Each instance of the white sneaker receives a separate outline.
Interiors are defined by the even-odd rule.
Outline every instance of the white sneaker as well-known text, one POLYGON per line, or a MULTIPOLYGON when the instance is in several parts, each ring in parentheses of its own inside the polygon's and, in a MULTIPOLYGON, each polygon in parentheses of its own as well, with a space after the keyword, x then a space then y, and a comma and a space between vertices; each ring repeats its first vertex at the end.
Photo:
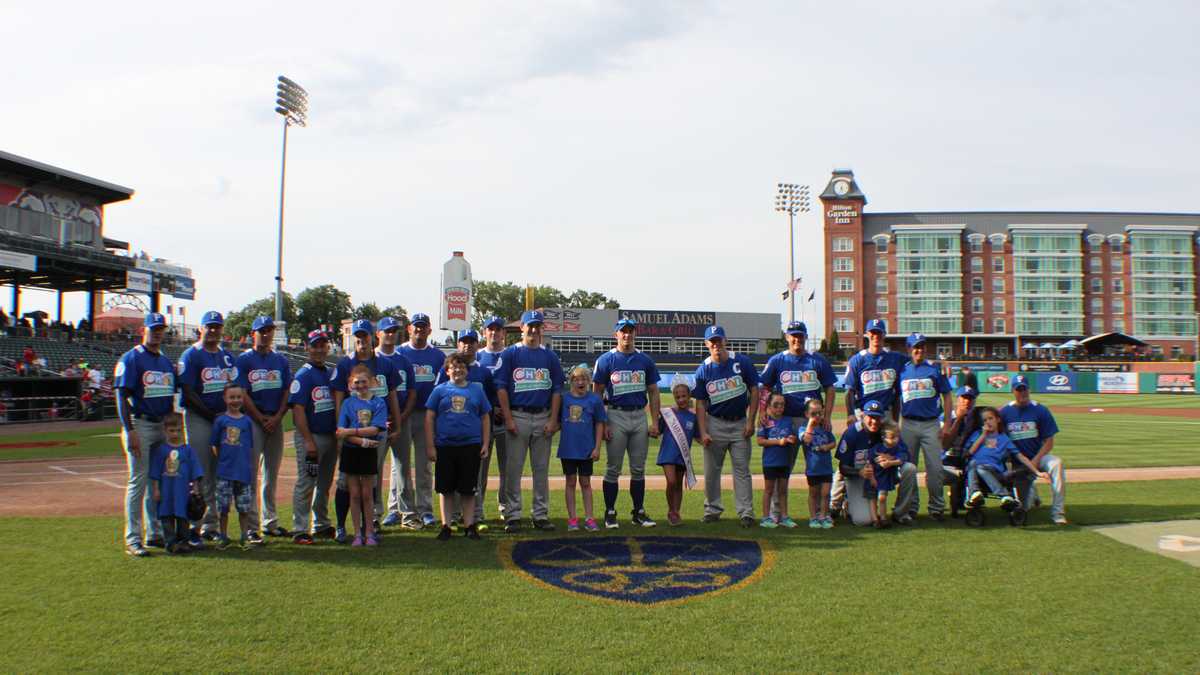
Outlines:
POLYGON ((1068 520, 1066 519, 1065 515, 1057 515, 1052 518, 1052 522, 1056 525, 1064 526, 1069 524, 1068 520))

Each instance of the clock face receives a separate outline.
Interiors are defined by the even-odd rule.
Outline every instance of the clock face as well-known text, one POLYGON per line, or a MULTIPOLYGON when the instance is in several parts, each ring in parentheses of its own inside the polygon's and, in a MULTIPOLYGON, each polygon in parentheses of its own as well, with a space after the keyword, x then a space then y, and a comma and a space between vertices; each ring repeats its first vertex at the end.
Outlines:
POLYGON ((840 196, 846 195, 850 189, 850 182, 843 180, 834 181, 833 188, 835 193, 840 196))

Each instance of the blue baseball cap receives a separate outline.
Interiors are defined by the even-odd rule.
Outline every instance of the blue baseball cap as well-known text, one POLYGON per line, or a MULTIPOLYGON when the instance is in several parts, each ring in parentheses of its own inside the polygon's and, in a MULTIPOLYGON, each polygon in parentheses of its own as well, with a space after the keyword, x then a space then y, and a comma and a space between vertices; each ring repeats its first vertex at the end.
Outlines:
POLYGON ((718 325, 714 325, 708 327, 705 331, 704 337, 706 341, 716 338, 726 339, 724 338, 726 337, 724 328, 718 325))
POLYGON ((877 332, 886 335, 887 331, 886 321, 880 319, 872 319, 867 323, 864 335, 873 332, 877 332))
POLYGON ((274 328, 275 325, 272 317, 263 315, 255 318, 252 324, 252 332, 257 332, 266 328, 274 328))
POLYGON ((390 316, 386 316, 379 320, 377 328, 380 331, 387 331, 391 329, 395 329, 401 327, 398 320, 390 316))
POLYGON ((167 325, 162 313, 152 312, 146 315, 144 319, 144 326, 148 328, 161 327, 167 325))
POLYGON ((357 319, 352 326, 352 334, 356 335, 360 333, 365 333, 369 335, 374 333, 373 325, 369 320, 363 319, 357 319))
POLYGON ((498 327, 503 328, 505 325, 505 320, 498 316, 489 317, 484 325, 485 330, 487 328, 498 327))
POLYGON ((957 388, 955 392, 957 396, 969 398, 973 399, 977 397, 978 392, 974 388, 964 385, 957 388))
POLYGON ((540 324, 544 324, 544 316, 541 311, 534 310, 530 310, 523 313, 521 319, 522 325, 540 324))
POLYGON ((637 328, 637 322, 633 319, 624 317, 615 322, 614 331, 619 331, 627 327, 635 329, 637 328))
POLYGON ((785 332, 789 335, 808 335, 808 330, 805 324, 800 321, 794 321, 789 323, 785 332))
POLYGON ((201 325, 207 326, 210 325, 224 325, 224 319, 220 312, 214 311, 208 311, 203 314, 201 321, 201 325))
POLYGON ((1028 381, 1026 376, 1017 374, 1013 377, 1010 384, 1011 391, 1023 387, 1027 389, 1028 387, 1028 381))
POLYGON ((882 406, 877 400, 872 400, 863 405, 862 410, 864 414, 871 417, 882 418, 884 415, 884 411, 882 406))
POLYGON ((424 324, 422 325, 428 326, 431 324, 430 319, 428 315, 424 313, 417 313, 413 315, 410 323, 415 326, 424 324))
POLYGON ((467 340, 479 341, 479 336, 478 332, 472 329, 468 329, 459 334, 457 339, 459 343, 467 340))
POLYGON ((922 334, 918 332, 913 332, 906 340, 906 344, 909 349, 915 346, 926 342, 926 337, 922 334))
POLYGON ((329 340, 328 335, 323 331, 319 329, 314 329, 307 334, 307 344, 312 345, 322 340, 329 340))

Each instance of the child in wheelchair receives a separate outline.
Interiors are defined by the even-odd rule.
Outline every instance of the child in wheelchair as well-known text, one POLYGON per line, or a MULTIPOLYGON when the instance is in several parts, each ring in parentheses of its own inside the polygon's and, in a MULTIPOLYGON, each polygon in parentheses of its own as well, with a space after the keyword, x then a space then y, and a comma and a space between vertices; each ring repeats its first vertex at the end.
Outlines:
POLYGON ((1041 471, 1019 452, 1007 435, 999 432, 1000 418, 996 409, 989 407, 980 408, 982 428, 972 434, 964 445, 966 466, 965 475, 966 487, 964 491, 969 525, 983 525, 981 510, 987 496, 1000 499, 1002 509, 1009 514, 1010 522, 1016 526, 1024 523, 1024 512, 1014 494, 1014 482, 1031 474, 1046 479, 1049 475, 1041 471))

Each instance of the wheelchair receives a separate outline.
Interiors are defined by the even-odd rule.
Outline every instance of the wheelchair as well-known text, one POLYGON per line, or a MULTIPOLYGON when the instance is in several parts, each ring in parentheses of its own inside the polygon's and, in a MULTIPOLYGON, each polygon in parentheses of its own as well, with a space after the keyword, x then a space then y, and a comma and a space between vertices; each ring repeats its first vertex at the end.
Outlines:
POLYGON ((984 507, 989 499, 1002 500, 1006 495, 1014 499, 1008 503, 1007 516, 1010 526, 1018 527, 1025 526, 1027 519, 1027 512, 1017 497, 1015 486, 1030 476, 1028 468, 1021 464, 1001 473, 989 466, 983 466, 978 470, 990 472, 1008 491, 1008 495, 991 493, 985 481, 979 481, 978 489, 984 496, 984 501, 977 505, 971 505, 968 500, 970 496, 967 492, 968 471, 964 468, 959 482, 958 491, 962 496, 965 510, 964 521, 968 527, 983 527, 987 521, 984 507))

